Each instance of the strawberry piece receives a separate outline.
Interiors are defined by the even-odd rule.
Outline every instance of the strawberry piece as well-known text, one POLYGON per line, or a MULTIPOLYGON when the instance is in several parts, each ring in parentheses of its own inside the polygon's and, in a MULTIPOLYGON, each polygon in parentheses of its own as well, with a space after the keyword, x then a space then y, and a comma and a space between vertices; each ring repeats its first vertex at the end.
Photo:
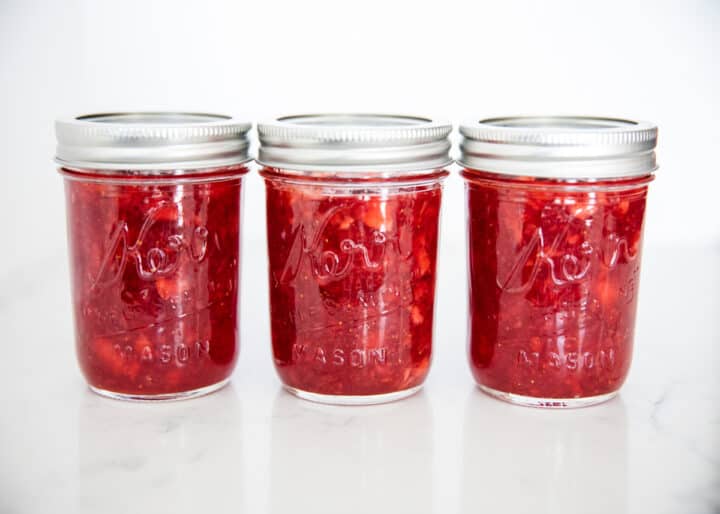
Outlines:
POLYGON ((367 202, 364 208, 363 222, 369 227, 376 229, 380 229, 382 226, 385 218, 382 211, 380 199, 374 198, 367 202))

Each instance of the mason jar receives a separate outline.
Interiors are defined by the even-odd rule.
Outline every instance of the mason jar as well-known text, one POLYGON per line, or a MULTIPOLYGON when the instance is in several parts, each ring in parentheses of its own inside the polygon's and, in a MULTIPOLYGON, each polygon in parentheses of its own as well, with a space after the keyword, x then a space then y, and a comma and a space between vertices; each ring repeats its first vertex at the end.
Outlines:
POLYGON ((194 113, 125 113, 83 115, 57 121, 57 162, 65 182, 68 240, 77 357, 82 371, 92 391, 108 397, 131 400, 170 400, 202 395, 218 389, 228 381, 238 356, 239 334, 238 304, 239 298, 241 198, 242 176, 247 172, 249 124, 226 116, 194 113))
POLYGON ((303 399, 336 404, 372 404, 400 399, 420 390, 429 369, 432 351, 438 229, 443 180, 448 173, 451 126, 425 118, 389 115, 322 114, 284 117, 258 126, 260 141, 259 160, 266 186, 271 330, 275 367, 286 389, 303 399))
POLYGON ((491 395, 518 404, 547 407, 576 407, 602 402, 614 396, 626 379, 632 356, 647 188, 655 171, 656 126, 646 122, 586 117, 518 117, 489 119, 462 125, 461 164, 467 195, 469 263, 469 351, 471 369, 480 388, 491 395))

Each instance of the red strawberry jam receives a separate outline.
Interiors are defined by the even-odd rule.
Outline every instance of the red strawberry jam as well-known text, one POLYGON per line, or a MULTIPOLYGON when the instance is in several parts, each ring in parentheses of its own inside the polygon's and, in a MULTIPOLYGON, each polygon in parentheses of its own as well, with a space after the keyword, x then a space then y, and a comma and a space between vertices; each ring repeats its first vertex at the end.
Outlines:
POLYGON ((565 402, 552 400, 597 397, 616 392, 626 379, 632 355, 642 234, 647 187, 652 175, 611 181, 579 182, 512 177, 465 169, 469 210, 470 315, 470 356, 472 372, 481 386, 494 393, 518 395, 543 399, 537 405, 560 406, 565 402))
POLYGON ((310 178, 287 177, 282 170, 265 168, 267 195, 267 220, 270 278, 270 303, 273 353, 278 372, 285 385, 296 392, 346 396, 382 395, 419 388, 427 375, 431 359, 438 222, 441 199, 441 179, 447 172, 441 171, 424 177, 421 185, 368 181, 327 184, 310 178))
POLYGON ((245 167, 233 166, 179 178, 92 174, 62 170, 65 177, 77 351, 80 366, 90 386, 106 394, 144 398, 177 396, 221 383, 230 376, 238 355, 238 302, 240 257, 241 175, 247 171, 245 167))

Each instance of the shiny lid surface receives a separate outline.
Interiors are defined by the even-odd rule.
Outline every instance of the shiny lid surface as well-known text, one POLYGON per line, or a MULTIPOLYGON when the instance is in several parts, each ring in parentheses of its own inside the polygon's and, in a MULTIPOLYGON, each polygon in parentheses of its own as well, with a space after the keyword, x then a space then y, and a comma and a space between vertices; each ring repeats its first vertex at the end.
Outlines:
POLYGON ((500 174, 576 180, 608 179, 648 175, 657 169, 655 150, 657 139, 657 127, 651 123, 619 119, 586 117, 558 116, 554 117, 513 117, 488 119, 462 124, 460 130, 462 137, 459 164, 468 168, 500 174))
POLYGON ((449 135, 452 129, 451 125, 421 117, 380 114, 312 114, 284 117, 270 122, 258 124, 260 145, 258 162, 267 167, 301 171, 323 175, 350 176, 359 174, 398 175, 441 168, 451 163, 449 135))
POLYGON ((249 160, 249 132, 252 124, 227 116, 214 114, 173 112, 121 112, 87 115, 56 120, 57 147, 56 162, 63 167, 74 169, 118 170, 147 171, 150 175, 165 171, 200 170, 238 164, 249 160))

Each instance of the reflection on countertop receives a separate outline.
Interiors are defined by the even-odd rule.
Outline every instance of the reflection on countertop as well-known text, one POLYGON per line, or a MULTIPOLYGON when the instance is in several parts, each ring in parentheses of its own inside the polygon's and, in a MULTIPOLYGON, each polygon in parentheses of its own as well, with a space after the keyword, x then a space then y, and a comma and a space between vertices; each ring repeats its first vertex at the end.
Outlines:
POLYGON ((590 409, 552 411, 508 405, 486 397, 478 391, 468 395, 465 411, 462 458, 462 512, 547 512, 622 513, 627 511, 628 466, 626 409, 621 396, 590 409))
POLYGON ((405 400, 378 406, 341 408, 302 401, 281 390, 274 399, 271 427, 270 472, 270 513, 300 512, 325 513, 424 512, 432 502, 433 430, 432 412, 425 393, 421 392, 405 400))
POLYGON ((241 406, 236 391, 231 387, 226 387, 216 393, 193 401, 165 403, 158 405, 107 400, 88 392, 83 397, 78 411, 77 510, 83 513, 141 512, 135 509, 142 504, 142 512, 204 512, 208 504, 208 498, 220 499, 234 511, 243 511, 241 406))

